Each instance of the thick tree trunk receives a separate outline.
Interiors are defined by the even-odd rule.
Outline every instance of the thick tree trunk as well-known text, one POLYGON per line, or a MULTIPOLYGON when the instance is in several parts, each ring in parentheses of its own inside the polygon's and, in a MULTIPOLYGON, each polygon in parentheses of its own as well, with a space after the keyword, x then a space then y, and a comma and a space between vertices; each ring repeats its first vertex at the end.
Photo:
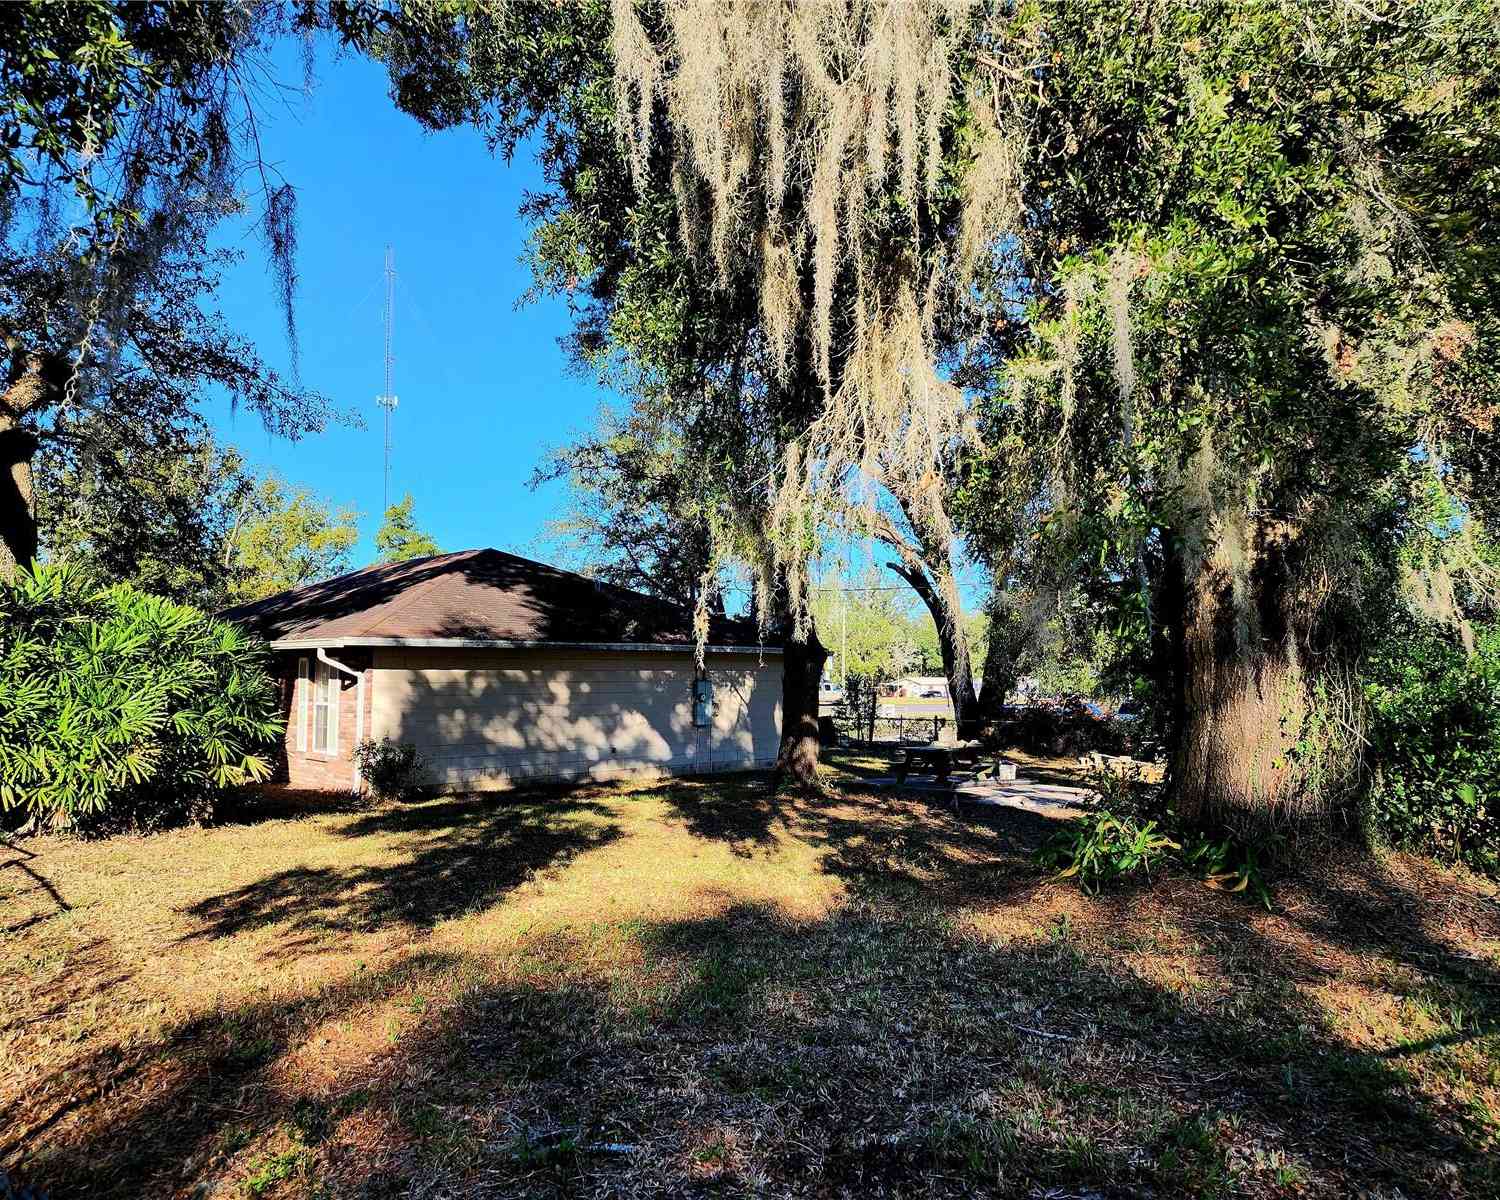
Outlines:
POLYGON ((819 640, 815 631, 810 629, 806 638, 798 638, 788 629, 783 652, 782 730, 778 758, 772 779, 772 790, 786 783, 808 790, 820 789, 818 769, 820 747, 819 732, 820 681, 828 653, 819 640))
POLYGON ((6 338, 6 348, 11 357, 5 389, 0 398, 0 578, 9 579, 35 558, 38 547, 38 532, 34 500, 32 462, 39 444, 36 434, 21 421, 54 405, 62 396, 71 368, 65 355, 27 352, 15 338, 6 338))
POLYGON ((891 487, 914 538, 909 540, 884 514, 878 514, 871 531, 900 556, 900 562, 887 565, 911 585, 930 612, 936 625, 945 676, 960 738, 974 737, 978 731, 974 719, 977 707, 969 645, 956 586, 952 558, 952 535, 945 518, 938 524, 911 502, 909 490, 891 487))
POLYGON ((991 616, 983 672, 983 682, 978 692, 972 714, 972 724, 977 736, 983 736, 996 728, 1001 721, 1003 708, 1017 681, 1016 663, 1019 656, 1019 648, 1003 635, 1001 624, 991 616))
POLYGON ((1169 769, 1170 790, 1177 813, 1190 824, 1252 838, 1327 821, 1331 804, 1343 793, 1354 767, 1345 713, 1330 710, 1346 700, 1323 663, 1327 655, 1314 655, 1319 604, 1297 586, 1287 560, 1287 547, 1275 531, 1259 530, 1236 594, 1233 572, 1220 553, 1193 564, 1179 551, 1173 557, 1162 594, 1171 626, 1176 742, 1169 769))
POLYGON ((12 580, 19 569, 30 564, 38 550, 38 530, 34 506, 32 461, 38 446, 37 438, 30 430, 18 427, 4 414, 0 414, 0 579, 12 580))
POLYGON ((975 719, 978 707, 973 678, 967 635, 962 623, 962 613, 951 612, 939 588, 923 570, 893 562, 886 565, 909 583, 927 607, 936 625, 940 651, 960 737, 969 737, 976 729, 975 719))

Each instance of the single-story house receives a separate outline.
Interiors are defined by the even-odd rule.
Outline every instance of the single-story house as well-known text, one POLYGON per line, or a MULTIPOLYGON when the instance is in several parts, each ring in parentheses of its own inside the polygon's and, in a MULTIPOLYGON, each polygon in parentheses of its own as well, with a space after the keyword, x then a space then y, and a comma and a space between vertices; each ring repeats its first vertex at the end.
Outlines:
POLYGON ((760 640, 753 621, 724 618, 711 620, 702 679, 696 670, 690 613, 671 603, 498 550, 480 549, 379 565, 230 609, 222 615, 267 640, 274 651, 286 715, 285 776, 292 787, 329 790, 361 787, 352 756, 357 743, 385 737, 414 744, 426 759, 430 784, 457 791, 501 788, 522 781, 571 781, 765 767, 776 759, 781 716, 781 650, 760 640))

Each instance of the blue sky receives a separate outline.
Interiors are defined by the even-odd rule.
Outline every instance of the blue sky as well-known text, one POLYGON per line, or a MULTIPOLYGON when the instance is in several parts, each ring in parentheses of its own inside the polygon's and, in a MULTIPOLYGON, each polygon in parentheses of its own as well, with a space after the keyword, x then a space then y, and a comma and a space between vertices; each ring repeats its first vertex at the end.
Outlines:
MULTIPOLYGON (((383 258, 388 243, 396 254, 395 389, 401 403, 395 415, 392 498, 411 490, 419 523, 446 549, 489 546, 544 555, 543 526, 560 510, 565 490, 555 483, 533 493, 526 482, 547 449, 592 426, 601 406, 615 397, 569 371, 557 339, 571 328, 566 304, 551 300, 516 308, 531 278, 520 261, 526 229, 516 214, 524 191, 543 185, 536 163, 520 155, 508 165, 468 129, 429 135, 388 101, 384 70, 362 59, 323 56, 314 91, 270 112, 261 132, 263 151, 298 190, 298 316, 303 382, 365 419, 365 429, 337 428, 295 443, 269 437, 253 416, 212 409, 216 435, 239 448, 257 469, 269 469, 362 512, 359 563, 371 558, 382 498, 382 426, 374 398, 382 389, 383 258)), ((279 307, 253 221, 225 239, 245 251, 243 261, 226 277, 220 304, 231 326, 255 341, 268 363, 285 368, 289 355, 279 307)), ((300 80, 300 58, 290 47, 277 64, 282 80, 300 80)))

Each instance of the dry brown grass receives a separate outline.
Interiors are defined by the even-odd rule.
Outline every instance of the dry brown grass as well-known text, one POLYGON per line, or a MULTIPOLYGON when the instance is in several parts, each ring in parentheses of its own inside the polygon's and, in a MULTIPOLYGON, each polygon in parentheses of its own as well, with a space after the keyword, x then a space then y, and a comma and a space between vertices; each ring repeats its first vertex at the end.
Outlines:
POLYGON ((1179 877, 1093 900, 1041 876, 1027 858, 1046 825, 1019 811, 958 819, 943 805, 862 790, 860 760, 846 760, 836 799, 768 799, 760 779, 724 779, 351 810, 331 803, 284 807, 213 828, 94 843, 45 841, 0 856, 0 965, 8 1000, 0 1024, 0 1162, 57 1196, 882 1195, 1495 1195, 1500 1075, 1500 912, 1493 887, 1401 857, 1331 857, 1315 878, 1280 881, 1272 914, 1179 877))

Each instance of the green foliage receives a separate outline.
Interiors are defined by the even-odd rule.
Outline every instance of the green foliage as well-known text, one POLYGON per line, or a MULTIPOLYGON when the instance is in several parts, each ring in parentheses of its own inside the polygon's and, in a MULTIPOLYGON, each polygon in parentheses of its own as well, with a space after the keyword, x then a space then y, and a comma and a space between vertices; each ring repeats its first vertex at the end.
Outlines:
POLYGON ((1273 903, 1264 871, 1264 854, 1253 845, 1229 838, 1213 839, 1198 834, 1173 832, 1174 820, 1169 812, 1163 822, 1112 809, 1107 805, 1052 836, 1037 853, 1037 863, 1058 872, 1058 878, 1076 878, 1085 892, 1096 893, 1107 885, 1138 874, 1149 877, 1153 870, 1179 869, 1202 880, 1206 886, 1232 893, 1246 893, 1269 910, 1273 903))
POLYGON ((1096 893, 1106 885, 1139 874, 1149 877, 1151 871, 1174 868, 1201 879, 1206 886, 1233 893, 1246 893, 1270 910, 1272 897, 1263 871, 1267 850, 1232 838, 1211 838, 1199 830, 1183 828, 1178 816, 1165 804, 1162 788, 1143 783, 1141 769, 1133 764, 1122 771, 1109 768, 1093 772, 1089 784, 1098 797, 1098 809, 1051 837, 1036 855, 1039 865, 1059 871, 1059 878, 1076 878, 1085 891, 1096 893))
POLYGON ((1149 876, 1152 869, 1164 866, 1181 846, 1160 829, 1155 820, 1141 820, 1104 809, 1074 822, 1069 828, 1054 835, 1037 854, 1040 865, 1058 870, 1060 878, 1076 878, 1085 891, 1093 893, 1112 882, 1139 873, 1149 876))
POLYGON ((93 428, 87 434, 92 444, 86 454, 73 453, 56 443, 45 444, 36 462, 39 493, 48 498, 39 513, 42 559, 75 563, 97 578, 131 583, 144 591, 214 610, 228 602, 226 557, 237 516, 245 510, 255 485, 236 450, 216 446, 212 438, 187 439, 162 453, 104 429, 93 428))
POLYGON ((383 524, 374 537, 378 563, 391 563, 442 553, 433 538, 416 527, 413 517, 413 498, 408 492, 401 501, 387 508, 383 524))
MULTIPOLYGON (((559 5, 524 0, 516 4, 428 10, 434 27, 412 36, 394 36, 382 45, 398 104, 432 130, 473 122, 506 154, 535 149, 548 186, 529 195, 521 213, 531 228, 527 252, 535 283, 530 295, 565 298, 576 326, 566 345, 576 365, 632 399, 628 416, 605 419, 596 433, 550 457, 538 479, 566 478, 574 487, 573 510, 554 532, 579 546, 601 576, 684 603, 716 604, 720 571, 739 565, 755 575, 760 614, 780 623, 795 597, 769 574, 768 480, 783 442, 782 392, 759 386, 764 345, 756 327, 759 304, 743 270, 730 285, 721 281, 711 257, 682 246, 677 237, 681 213, 670 181, 638 188, 631 178, 615 116, 610 4, 605 0, 559 5)), ((807 528, 805 550, 815 555, 821 531, 807 528)))
MULTIPOLYGON (((42 448, 37 504, 24 483, 6 497, 0 531, 0 573, 32 559, 37 546, 36 511, 71 510, 47 533, 74 544, 98 531, 68 481, 96 490, 104 513, 139 511, 135 529, 144 531, 179 486, 172 469, 204 436, 200 401, 211 392, 257 417, 270 433, 292 437, 324 427, 328 403, 298 382, 291 300, 295 287, 294 191, 260 155, 256 109, 269 96, 263 56, 277 35, 332 27, 348 41, 363 45, 386 19, 372 4, 140 4, 117 0, 82 0, 62 6, 34 0, 0 6, 0 323, 5 388, 0 424, 9 433, 7 451, 23 463, 42 448), (239 216, 255 191, 263 202, 260 226, 293 349, 290 378, 270 368, 250 344, 230 330, 216 301, 222 270, 241 256, 216 235, 221 221, 239 216)), ((171 577, 149 533, 104 547, 100 560, 121 554, 183 597, 195 591, 192 579, 171 577)), ((185 506, 172 520, 191 538, 192 508, 185 506)))
MULTIPOLYGON (((1433 485, 1459 496, 1470 520, 1494 506, 1497 455, 1493 186, 1500 110, 1484 55, 1496 8, 1489 0, 1382 0, 1357 6, 1289 2, 1166 4, 1142 24, 1104 0, 1047 0, 1012 7, 1011 35, 1036 39, 1039 85, 1026 97, 1025 252, 1001 258, 1029 278, 997 280, 998 365, 984 403, 985 448, 969 466, 960 519, 988 559, 1015 544, 1013 512, 1038 513, 1037 575, 1083 582, 1109 611, 1120 673, 1150 678, 1184 734, 1214 724, 1224 698, 1205 704, 1215 678, 1268 678, 1280 663, 1296 663, 1295 702, 1344 715, 1357 690, 1348 671, 1370 612, 1390 593, 1397 549, 1427 514, 1413 499, 1433 485), (1191 628, 1216 630, 1211 646, 1190 644, 1180 635, 1191 628)), ((1227 736, 1171 739, 1223 756, 1183 797, 1223 816, 1242 801, 1268 816, 1286 798, 1217 781, 1279 779, 1272 762, 1292 747, 1227 736)), ((1354 755, 1330 753, 1297 800, 1317 791, 1331 804, 1349 795, 1354 755)), ((1275 729, 1274 688, 1243 697, 1275 729)))
MULTIPOLYGON (((505 151, 536 147, 549 188, 528 200, 537 292, 566 296, 578 315, 575 349, 589 365, 614 367, 637 406, 667 408, 698 461, 727 467, 716 500, 730 509, 801 470, 813 484, 837 490, 852 452, 872 484, 897 482, 909 503, 965 480, 959 527, 1002 591, 1018 578, 1031 594, 1012 631, 1024 647, 1029 630, 1054 621, 1063 578, 1084 579, 1090 618, 1113 617, 1063 683, 1114 687, 1088 668, 1101 658, 1150 678, 1181 735, 1204 733, 1224 703, 1204 701, 1216 679, 1260 677, 1290 662, 1284 690, 1307 702, 1347 679, 1365 607, 1385 591, 1413 489, 1438 478, 1481 517, 1497 495, 1495 205, 1499 115, 1491 65, 1494 0, 1368 0, 1358 4, 1239 0, 1154 5, 1148 21, 1111 0, 1036 0, 969 10, 973 31, 925 67, 956 85, 934 135, 943 169, 914 197, 893 153, 859 154, 889 95, 902 93, 911 63, 880 60, 892 72, 835 137, 820 117, 825 93, 866 69, 862 54, 893 10, 861 3, 809 25, 809 43, 826 36, 823 84, 794 69, 766 93, 800 125, 787 134, 759 108, 762 79, 737 80, 727 109, 714 87, 683 86, 676 73, 690 50, 710 66, 730 41, 707 19, 668 30, 677 10, 651 4, 509 4, 446 10, 429 37, 391 45, 397 102, 434 128, 473 120, 505 151), (917 354, 863 333, 865 282, 908 280, 975 241, 980 274, 932 315, 917 354), (861 345, 881 345, 890 395, 906 395, 912 363, 936 365, 976 403, 983 445, 931 437, 933 411, 859 404, 861 345), (827 180, 865 162, 859 181, 804 220, 827 180), (816 166, 784 188, 766 161, 788 139, 787 161, 816 166), (621 161, 635 123, 656 140, 633 175, 621 161), (888 448, 910 466, 937 446, 960 462, 921 463, 903 482, 886 459, 888 448), (965 229, 959 202, 992 188, 998 203, 965 229), (761 290, 782 240, 791 260, 779 297, 761 290), (632 71, 643 102, 639 117, 615 119, 632 71), (717 167, 744 186, 728 200, 700 174, 717 167), (850 263, 850 247, 877 246, 869 262, 850 263), (1183 631, 1233 629, 1200 644, 1183 631)), ((1225 822, 1241 800, 1263 818, 1288 797, 1274 794, 1281 747, 1257 738, 1175 736, 1219 758, 1182 800, 1225 822)), ((779 562, 817 550, 831 496, 778 508, 771 541, 779 562)), ((1273 688, 1238 698, 1274 730, 1273 688)), ((1330 797, 1348 790, 1343 758, 1320 776, 1330 797)), ((756 49, 749 6, 729 18, 756 49)))
POLYGON ((1369 724, 1371 781, 1367 811, 1375 832, 1386 841, 1500 877, 1500 624, 1481 629, 1472 658, 1440 632, 1406 625, 1385 640, 1370 664, 1366 694, 1370 712, 1369 724))
POLYGON ((642 411, 622 416, 606 411, 594 433, 554 452, 532 477, 532 487, 555 480, 566 481, 568 493, 564 515, 550 524, 549 533, 564 556, 582 559, 580 566, 595 577, 694 609, 707 579, 709 608, 723 609, 723 581, 718 578, 714 540, 717 523, 714 481, 716 466, 689 453, 684 439, 669 425, 642 411))
POLYGON ((235 600, 248 602, 348 571, 350 554, 358 539, 357 513, 350 507, 336 509, 301 486, 290 491, 278 478, 268 477, 260 481, 247 502, 247 514, 234 537, 230 591, 235 600))
POLYGON ((415 745, 384 737, 379 741, 365 740, 355 748, 353 759, 355 765, 375 796, 383 800, 409 799, 417 794, 425 781, 426 761, 415 745))
POLYGON ((88 252, 117 238, 123 228, 149 220, 148 201, 172 193, 179 199, 201 188, 216 192, 232 168, 255 168, 267 210, 261 221, 268 241, 275 241, 276 203, 285 203, 285 190, 270 182, 275 172, 260 159, 254 121, 256 97, 241 73, 248 61, 257 63, 274 37, 290 32, 308 38, 320 30, 333 30, 347 44, 367 46, 395 19, 369 0, 335 4, 140 4, 127 0, 77 0, 62 6, 43 0, 17 0, 0 8, 0 204, 5 210, 36 188, 64 192, 50 203, 71 201, 87 218, 75 223, 70 236, 88 252))
POLYGON ((856 737, 873 741, 875 725, 881 703, 880 686, 889 676, 850 672, 843 677, 840 707, 843 719, 851 726, 856 737))
POLYGON ((303 487, 289 488, 275 477, 256 478, 233 448, 219 448, 210 435, 173 437, 167 447, 154 448, 98 428, 89 429, 87 453, 77 453, 47 442, 37 460, 39 491, 50 498, 40 512, 42 559, 76 564, 96 578, 129 583, 146 592, 216 610, 238 600, 253 599, 348 569, 348 553, 358 538, 353 509, 336 510, 303 487))
POLYGON ((226 791, 269 778, 273 764, 269 753, 283 729, 277 692, 264 647, 234 627, 187 606, 122 585, 100 587, 75 565, 40 566, 0 585, 0 807, 54 827, 91 829, 127 824, 152 825, 183 817, 205 818, 226 791))
POLYGON ((312 1158, 305 1149, 294 1148, 258 1156, 250 1163, 250 1173, 244 1181, 245 1194, 252 1197, 265 1196, 279 1189, 281 1185, 294 1178, 305 1176, 311 1170, 312 1158))
MULTIPOLYGON (((815 590, 811 608, 821 636, 831 653, 828 669, 836 676, 856 676, 877 683, 925 668, 924 638, 929 631, 932 654, 937 655, 937 637, 930 616, 914 611, 912 591, 893 576, 869 565, 864 572, 851 578, 840 574, 826 586, 815 590)), ((937 659, 937 671, 941 672, 941 658, 937 659)))
MULTIPOLYGON (((1071 757, 1091 752, 1117 753, 1123 750, 1130 731, 1127 726, 1099 716, 1096 708, 1077 696, 1069 696, 1056 704, 1023 706, 1002 718, 997 731, 1004 743, 1035 754, 1071 757)), ((1112 780, 1115 776, 1105 775, 1105 781, 1112 780)))
POLYGON ((1248 893, 1268 910, 1272 907, 1270 890, 1264 873, 1264 861, 1268 853, 1254 844, 1230 838, 1213 839, 1200 834, 1186 840, 1181 857, 1184 867, 1201 878, 1208 886, 1233 893, 1248 893))

